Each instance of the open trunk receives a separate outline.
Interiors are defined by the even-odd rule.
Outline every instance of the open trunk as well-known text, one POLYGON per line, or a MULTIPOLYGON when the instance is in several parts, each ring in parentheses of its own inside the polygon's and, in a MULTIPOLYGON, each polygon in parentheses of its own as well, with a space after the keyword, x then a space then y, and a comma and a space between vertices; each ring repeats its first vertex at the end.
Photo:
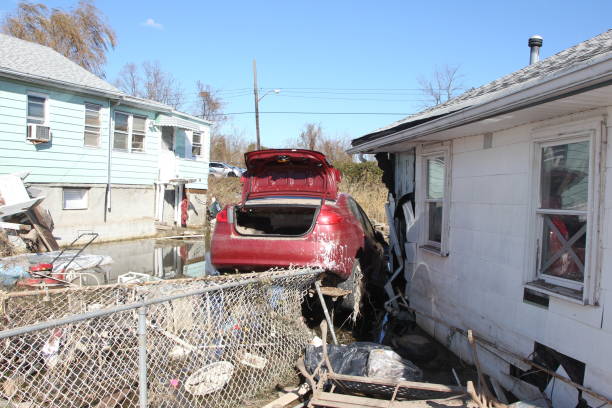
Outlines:
POLYGON ((243 235, 272 236, 302 236, 309 232, 315 223, 317 211, 319 207, 315 205, 308 206, 284 205, 261 205, 257 206, 252 206, 236 207, 235 214, 235 226, 236 232, 243 235))

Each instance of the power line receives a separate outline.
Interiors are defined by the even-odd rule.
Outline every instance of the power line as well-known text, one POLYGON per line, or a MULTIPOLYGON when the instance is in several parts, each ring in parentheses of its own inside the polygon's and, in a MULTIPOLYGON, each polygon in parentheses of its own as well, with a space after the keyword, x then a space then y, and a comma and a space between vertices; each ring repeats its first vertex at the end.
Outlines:
MULTIPOLYGON (((259 114, 305 114, 312 115, 310 114, 323 115, 391 115, 406 116, 411 114, 409 113, 387 112, 317 112, 295 111, 269 111, 265 112, 260 111, 259 114)), ((211 115, 214 116, 240 115, 247 114, 254 114, 254 111, 247 111, 243 112, 221 113, 211 115)))

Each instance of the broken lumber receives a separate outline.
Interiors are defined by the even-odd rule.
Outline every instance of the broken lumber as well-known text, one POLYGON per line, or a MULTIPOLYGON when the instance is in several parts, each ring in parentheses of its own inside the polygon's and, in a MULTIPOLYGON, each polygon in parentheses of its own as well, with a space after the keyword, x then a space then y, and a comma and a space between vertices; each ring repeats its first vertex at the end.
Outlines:
POLYGON ((28 225, 16 223, 4 222, 0 222, 0 228, 15 230, 20 231, 30 231, 32 227, 28 225))
POLYGON ((332 393, 328 392, 317 392, 310 401, 311 406, 317 406, 335 408, 428 408, 433 406, 440 407, 475 407, 476 405, 470 403, 462 396, 458 396, 450 398, 440 399, 421 400, 409 401, 393 401, 370 398, 366 397, 332 393))
POLYGON ((38 233, 48 251, 54 251, 59 250, 59 246, 52 233, 52 226, 49 222, 40 205, 38 205, 25 212, 28 218, 38 233))

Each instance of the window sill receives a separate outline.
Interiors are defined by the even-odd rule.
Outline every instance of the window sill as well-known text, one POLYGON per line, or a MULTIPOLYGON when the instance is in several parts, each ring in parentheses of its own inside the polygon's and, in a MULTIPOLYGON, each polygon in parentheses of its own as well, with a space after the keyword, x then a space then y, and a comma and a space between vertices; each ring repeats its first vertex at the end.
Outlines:
POLYGON ((534 281, 528 282, 524 285, 525 287, 538 292, 546 294, 550 296, 569 301, 576 304, 585 305, 582 290, 577 290, 564 287, 548 283, 541 279, 539 279, 534 281))
POLYGON ((428 253, 439 256, 443 257, 447 257, 449 255, 442 252, 441 249, 431 245, 422 245, 418 247, 428 253))

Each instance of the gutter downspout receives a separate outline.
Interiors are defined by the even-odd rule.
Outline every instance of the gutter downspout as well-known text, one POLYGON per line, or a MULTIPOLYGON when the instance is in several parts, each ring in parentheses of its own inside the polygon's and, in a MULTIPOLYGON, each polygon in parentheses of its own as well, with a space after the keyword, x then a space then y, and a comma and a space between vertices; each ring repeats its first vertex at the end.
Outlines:
POLYGON ((107 222, 107 217, 111 210, 111 191, 112 187, 111 180, 112 150, 113 119, 113 109, 118 106, 123 98, 121 98, 114 102, 110 99, 109 104, 108 132, 108 146, 107 169, 107 181, 105 203, 104 222, 107 222))

